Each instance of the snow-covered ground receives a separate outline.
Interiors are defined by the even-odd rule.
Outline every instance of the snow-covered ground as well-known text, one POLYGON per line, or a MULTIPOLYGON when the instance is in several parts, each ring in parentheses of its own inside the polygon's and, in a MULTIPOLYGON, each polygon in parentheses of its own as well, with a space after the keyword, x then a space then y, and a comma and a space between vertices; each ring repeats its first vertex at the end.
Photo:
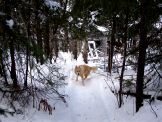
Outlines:
MULTIPOLYGON (((113 77, 107 76, 106 73, 99 69, 95 73, 91 73, 89 77, 86 79, 85 86, 83 86, 80 78, 77 82, 75 81, 76 77, 74 73, 74 69, 75 65, 82 64, 83 62, 80 56, 77 61, 73 59, 70 53, 60 53, 60 57, 57 62, 62 68, 62 72, 67 76, 66 81, 68 84, 64 89, 64 91, 67 95, 66 99, 68 104, 64 104, 62 101, 56 103, 55 101, 51 102, 56 108, 51 116, 47 113, 49 112, 39 111, 35 108, 28 108, 24 114, 25 115, 18 115, 12 116, 8 115, 8 117, 0 116, 0 122, 162 122, 162 103, 159 101, 155 101, 152 105, 153 111, 149 103, 145 102, 144 108, 143 106, 138 113, 135 113, 135 99, 131 97, 125 98, 123 108, 118 108, 117 100, 115 96, 108 87, 112 87, 112 79, 116 88, 118 85, 118 80, 113 77), (156 118, 155 114, 153 110, 156 112, 157 116, 156 118)), ((96 65, 95 63, 89 62, 89 65, 96 65)))

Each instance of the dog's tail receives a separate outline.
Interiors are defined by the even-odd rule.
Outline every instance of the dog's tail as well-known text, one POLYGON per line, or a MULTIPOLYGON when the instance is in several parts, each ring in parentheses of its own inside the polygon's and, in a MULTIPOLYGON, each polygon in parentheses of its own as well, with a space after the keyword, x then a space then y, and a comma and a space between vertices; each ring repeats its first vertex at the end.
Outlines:
POLYGON ((98 67, 94 66, 89 68, 91 68, 91 71, 95 72, 97 69, 97 68, 98 67))

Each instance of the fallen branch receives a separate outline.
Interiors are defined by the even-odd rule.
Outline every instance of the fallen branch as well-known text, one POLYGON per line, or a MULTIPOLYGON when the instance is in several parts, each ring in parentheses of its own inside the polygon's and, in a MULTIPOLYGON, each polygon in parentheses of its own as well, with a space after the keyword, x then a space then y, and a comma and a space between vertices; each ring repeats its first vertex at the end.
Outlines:
MULTIPOLYGON (((121 93, 121 94, 129 96, 129 95, 135 97, 136 97, 136 93, 128 91, 124 92, 121 93)), ((151 99, 152 97, 152 95, 144 94, 143 95, 143 99, 151 99)), ((156 96, 157 101, 158 100, 161 100, 162 102, 162 96, 156 96)), ((116 93, 114 91, 111 92, 116 93)))
POLYGON ((7 92, 10 93, 21 92, 25 90, 27 89, 22 88, 24 89, 17 89, 9 90, 5 89, 5 90, 2 88, 0 88, 0 92, 7 93, 7 92))
POLYGON ((13 116, 15 112, 14 111, 10 111, 6 109, 0 108, 0 115, 8 116, 5 114, 7 113, 13 116))

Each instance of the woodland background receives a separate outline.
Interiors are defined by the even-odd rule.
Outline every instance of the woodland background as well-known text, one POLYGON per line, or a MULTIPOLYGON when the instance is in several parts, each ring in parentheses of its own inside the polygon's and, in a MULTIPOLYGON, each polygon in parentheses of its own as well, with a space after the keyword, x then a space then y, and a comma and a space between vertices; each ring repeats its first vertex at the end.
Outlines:
MULTIPOLYGON (((162 68, 162 30, 161 25, 162 3, 158 0, 96 0, 34 0, 0 0, 0 76, 1 74, 0 91, 2 94, 2 99, 8 99, 11 106, 14 110, 12 112, 2 108, 0 110, 1 113, 8 112, 12 114, 18 111, 13 103, 15 101, 19 101, 22 105, 24 107, 28 105, 29 101, 33 100, 33 107, 36 100, 45 95, 47 91, 51 91, 65 102, 64 95, 58 92, 57 89, 63 85, 67 85, 62 81, 65 80, 65 76, 59 72, 59 67, 50 65, 52 77, 45 76, 40 72, 42 64, 54 64, 57 59, 59 51, 67 52, 70 51, 76 60, 81 52, 85 63, 88 63, 88 40, 96 38, 96 36, 106 37, 106 40, 101 40, 101 43, 107 44, 104 47, 104 56, 106 59, 106 65, 105 72, 111 73, 115 70, 119 71, 120 88, 117 92, 119 101, 119 107, 121 107, 123 102, 122 100, 123 94, 130 95, 136 97, 136 112, 143 104, 143 99, 150 99, 150 103, 155 99, 162 99, 159 95, 161 90, 162 68), (129 79, 124 79, 124 72, 127 67, 131 67, 137 73, 135 78, 129 79), (115 65, 114 55, 121 54, 122 56, 122 66, 115 65), (41 88, 33 85, 32 80, 36 80, 40 83, 46 81, 41 88), (32 75, 32 69, 36 67, 39 79, 35 79, 32 75), (102 26, 108 29, 105 33, 98 30, 98 26, 102 26), (148 89, 154 94, 144 94, 148 89)), ((99 48, 103 51, 103 47, 99 48)))

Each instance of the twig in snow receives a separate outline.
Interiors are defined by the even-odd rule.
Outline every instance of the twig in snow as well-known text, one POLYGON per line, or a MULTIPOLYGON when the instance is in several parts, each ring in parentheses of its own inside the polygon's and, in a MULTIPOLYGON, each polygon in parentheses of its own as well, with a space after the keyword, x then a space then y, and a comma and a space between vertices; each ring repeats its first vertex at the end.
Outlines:
POLYGON ((151 109, 155 115, 157 117, 158 117, 157 113, 156 113, 151 104, 153 102, 147 101, 149 104, 151 108, 151 109))

